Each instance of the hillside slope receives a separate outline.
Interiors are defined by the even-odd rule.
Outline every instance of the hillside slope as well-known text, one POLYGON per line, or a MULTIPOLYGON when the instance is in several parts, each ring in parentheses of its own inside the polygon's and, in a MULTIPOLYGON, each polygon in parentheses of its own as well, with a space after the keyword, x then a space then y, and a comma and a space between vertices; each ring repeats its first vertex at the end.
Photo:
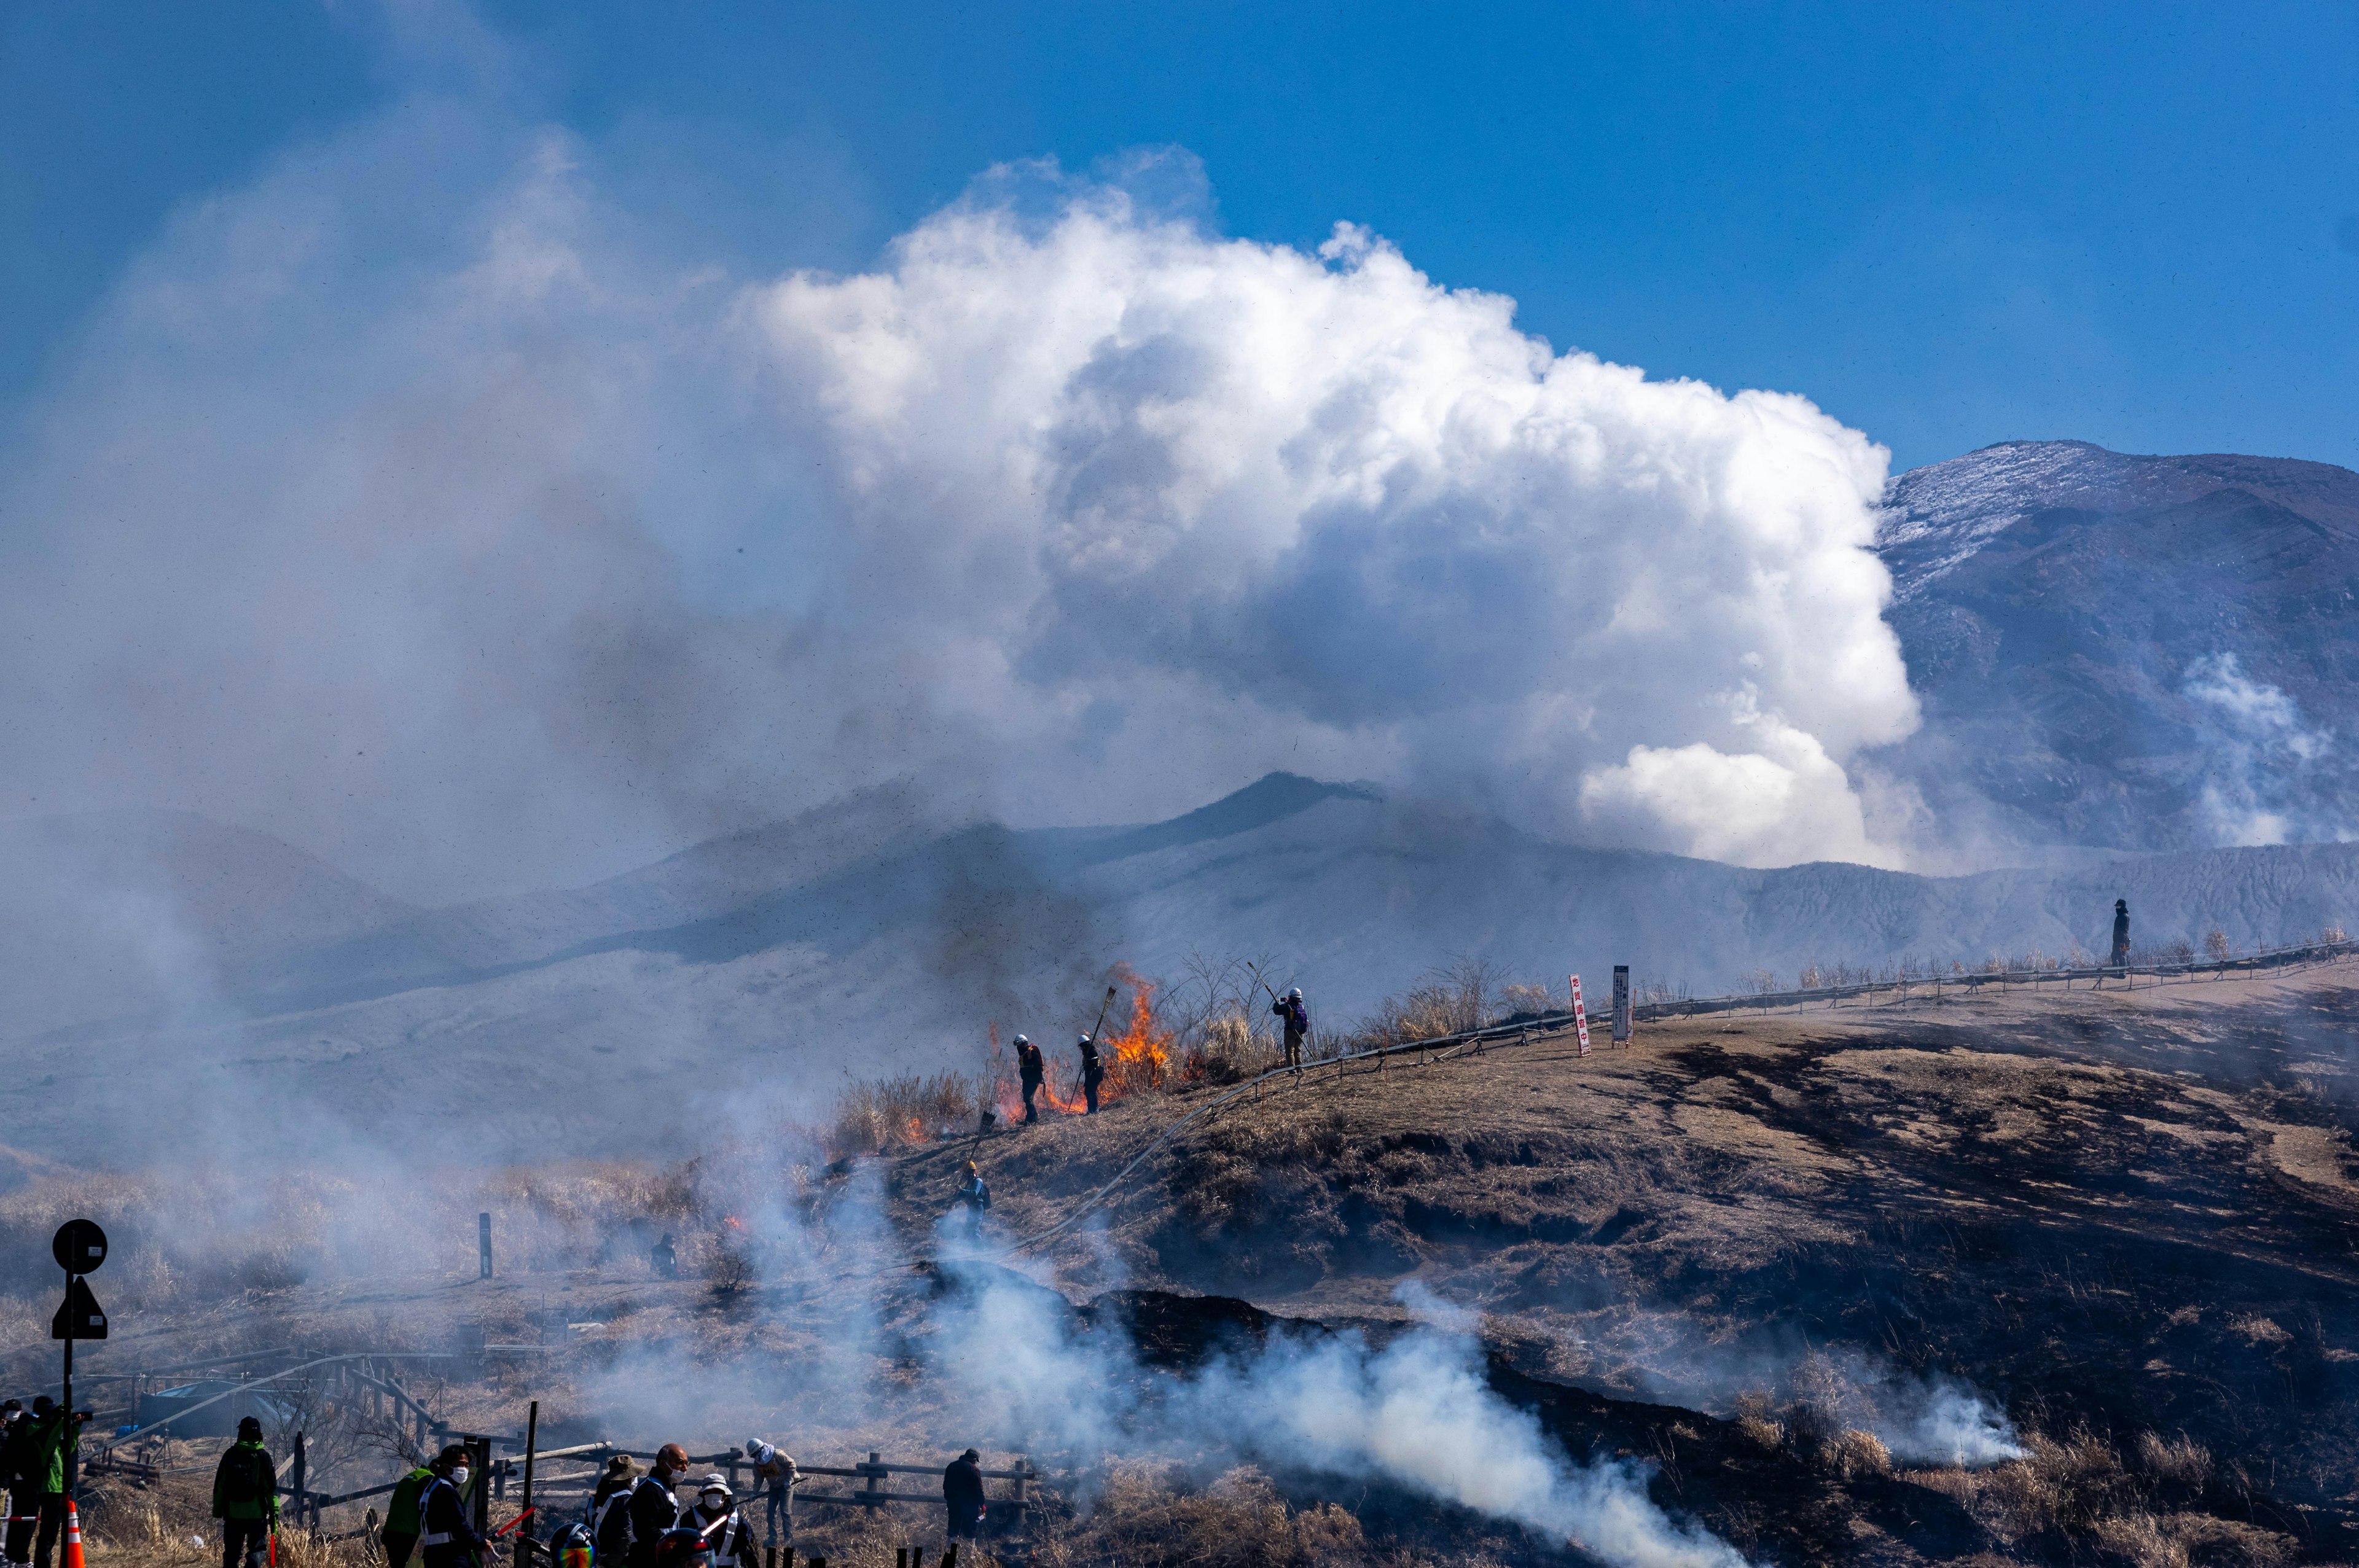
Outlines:
POLYGON ((1964 855, 1988 857, 1994 845, 2051 843, 2155 851, 2227 843, 2333 839, 2359 833, 2349 806, 2359 761, 2348 742, 2359 721, 2359 474, 2327 464, 2227 455, 2139 458, 2078 442, 2009 442, 1900 475, 1889 489, 1878 547, 1896 581, 1893 623, 1926 712, 1923 730, 1880 761, 1924 791, 1942 830, 1964 855))
MULTIPOLYGON (((2131 900, 2139 942, 2199 938, 2216 923, 2240 947, 2359 923, 2359 846, 2277 847, 2130 859, 2077 871, 1930 879, 1832 863, 1765 871, 1547 843, 1501 825, 1281 773, 1173 822, 1130 828, 1017 831, 985 824, 921 830, 897 802, 856 802, 803 823, 701 846, 649 871, 572 892, 422 913, 361 899, 310 922, 300 900, 277 925, 225 914, 223 931, 177 944, 200 957, 170 996, 86 974, 64 992, 39 992, 45 971, 18 969, 10 983, 39 1000, 9 1014, 20 1070, 0 1092, 16 1105, 67 1092, 82 1108, 55 1153, 82 1160, 136 1126, 151 1140, 219 1136, 184 1113, 204 1107, 232 1135, 291 1157, 364 1140, 387 1087, 425 1061, 456 1083, 493 1075, 506 1087, 495 1116, 504 1152, 650 1153, 678 1148, 712 1124, 821 1110, 849 1077, 982 1065, 992 1024, 1052 1043, 1089 1025, 1114 963, 1178 981, 1195 955, 1270 957, 1281 983, 1302 984, 1323 1027, 1341 1026, 1453 953, 1481 957, 1561 992, 1569 971, 1600 976, 1616 962, 1707 995, 1730 989, 1744 970, 1902 955, 1976 964, 1991 952, 2103 947, 2115 896, 2131 900), (347 937, 315 940, 374 914, 379 924, 347 937)), ((406 1097, 402 1125, 471 1158, 490 1113, 471 1096, 406 1097)))

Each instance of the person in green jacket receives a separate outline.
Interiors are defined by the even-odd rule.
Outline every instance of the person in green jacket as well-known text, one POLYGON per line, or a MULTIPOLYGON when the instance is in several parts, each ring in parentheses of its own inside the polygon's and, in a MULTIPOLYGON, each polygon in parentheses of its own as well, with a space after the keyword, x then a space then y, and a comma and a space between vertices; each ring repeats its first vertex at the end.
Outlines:
POLYGON ((419 1505, 419 1492, 435 1473, 429 1466, 420 1464, 397 1482, 389 1498, 386 1519, 380 1537, 386 1554, 386 1568, 404 1568, 415 1549, 420 1532, 419 1505))
POLYGON ((236 1443, 223 1454, 218 1466, 212 1492, 212 1515, 223 1521, 223 1568, 258 1568, 266 1560, 269 1538, 277 1521, 278 1505, 276 1469, 263 1444, 261 1424, 251 1415, 240 1421, 236 1443))
POLYGON ((33 1561, 37 1568, 49 1568, 64 1527, 67 1459, 92 1411, 71 1412, 60 1410, 55 1401, 45 1395, 35 1399, 23 1449, 23 1477, 27 1492, 38 1498, 38 1534, 33 1561))

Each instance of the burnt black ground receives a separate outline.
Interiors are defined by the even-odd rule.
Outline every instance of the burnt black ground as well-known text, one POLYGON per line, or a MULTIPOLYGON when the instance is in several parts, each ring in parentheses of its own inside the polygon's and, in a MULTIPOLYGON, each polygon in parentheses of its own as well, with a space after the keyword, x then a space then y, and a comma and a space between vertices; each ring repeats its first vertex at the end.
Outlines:
MULTIPOLYGON (((1501 1388, 1544 1409, 1571 1452, 1625 1451, 1658 1459, 1670 1501, 1783 1560, 1944 1559, 1966 1551, 1977 1531, 1948 1498, 1904 1480, 1838 1486, 1751 1449, 1695 1407, 1718 1410, 1805 1347, 1858 1352, 1906 1375, 1947 1375, 1984 1391, 2024 1430, 2062 1439, 2085 1430, 2127 1452, 2142 1433, 2194 1439, 2215 1459, 2212 1481, 2172 1504, 2291 1534, 2316 1560, 2339 1560, 2358 1536, 2359 1217, 2343 1064, 2359 1003, 2345 971, 2302 977, 2149 992, 2020 996, 1961 1006, 1712 1020, 1647 1031, 1636 1050, 1581 1059, 1560 1040, 1418 1067, 1331 1069, 1241 1103, 1176 1140, 1111 1201, 1095 1237, 1059 1243, 1060 1282, 1079 1298, 1106 1284, 1233 1298, 1286 1318, 1333 1326, 1399 1324, 1394 1287, 1409 1276, 1482 1316, 1501 1388)), ((1182 1095, 986 1141, 979 1155, 1013 1236, 1063 1214, 1190 1101, 1182 1095)), ((948 1153, 901 1165, 896 1185, 914 1214, 928 1203, 948 1153)), ((2062 1539, 2016 1544, 2034 1557, 2077 1551, 2062 1539)))

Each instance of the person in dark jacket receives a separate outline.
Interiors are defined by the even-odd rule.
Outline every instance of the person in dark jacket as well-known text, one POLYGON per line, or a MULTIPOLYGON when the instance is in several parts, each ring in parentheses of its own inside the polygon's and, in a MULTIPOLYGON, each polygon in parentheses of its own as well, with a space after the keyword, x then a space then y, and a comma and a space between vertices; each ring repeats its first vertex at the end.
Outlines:
POLYGON ((1082 1087, 1088 1113, 1096 1113, 1099 1108, 1099 1093, 1105 1073, 1096 1043, 1087 1033, 1080 1037, 1078 1048, 1081 1057, 1082 1087))
POLYGON ((80 1431, 92 1418, 92 1411, 71 1412, 60 1410, 47 1395, 35 1399, 30 1415, 22 1425, 25 1430, 19 1462, 27 1498, 38 1518, 37 1541, 32 1558, 35 1568, 48 1568, 64 1528, 67 1457, 78 1441, 80 1431))
POLYGON ((2113 926, 2110 965, 2120 973, 2126 974, 2129 958, 2129 917, 2125 900, 2117 898, 2113 926))
POLYGON ((660 1449, 649 1472, 639 1478, 625 1498, 609 1508, 598 1531, 597 1551, 600 1563, 629 1568, 653 1568, 658 1544, 666 1533, 680 1524, 680 1511, 674 1490, 688 1464, 685 1450, 678 1444, 668 1444, 660 1449))
POLYGON ((678 1278, 678 1260, 672 1235, 665 1232, 650 1251, 651 1271, 657 1277, 669 1280, 678 1278))
POLYGON ((972 1447, 945 1467, 943 1487, 948 1517, 948 1536, 951 1541, 976 1541, 985 1509, 985 1501, 979 1451, 972 1447))
POLYGON ((269 1537, 277 1521, 277 1491, 275 1466, 265 1446, 260 1421, 251 1415, 239 1421, 236 1442, 220 1457, 211 1499, 212 1517, 223 1521, 223 1568, 241 1568, 241 1564, 258 1565, 266 1559, 269 1537))
POLYGON ((472 1472, 469 1450, 462 1444, 446 1446, 429 1467, 431 1474, 419 1488, 419 1508, 420 1531, 418 1542, 421 1568, 472 1568, 485 1562, 494 1551, 493 1544, 474 1530, 468 1502, 470 1483, 483 1484, 472 1472))
POLYGON ((1028 1125, 1038 1120, 1035 1098, 1045 1080, 1045 1059, 1039 1049, 1029 1042, 1027 1037, 1019 1033, 1014 1038, 1025 1112, 1023 1120, 1028 1125))
POLYGON ((967 1211, 964 1230, 969 1239, 979 1239, 984 1213, 991 1206, 991 1195, 973 1161, 966 1162, 964 1177, 956 1193, 954 1202, 967 1211))
POLYGON ((618 1454, 610 1458, 603 1473, 595 1485, 589 1507, 587 1522, 594 1541, 602 1530, 610 1503, 618 1498, 625 1498, 638 1478, 636 1465, 630 1455, 618 1454))
POLYGON ((33 1520, 40 1512, 40 1497, 33 1488, 33 1418, 24 1413, 24 1403, 14 1399, 0 1406, 0 1487, 7 1490, 7 1531, 0 1541, 0 1558, 12 1563, 23 1563, 33 1556, 33 1520))
POLYGON ((1274 1000, 1272 1012, 1283 1020, 1285 1065, 1297 1070, 1300 1068, 1303 1044, 1309 1031, 1307 1012, 1299 988, 1289 989, 1285 997, 1274 1000))

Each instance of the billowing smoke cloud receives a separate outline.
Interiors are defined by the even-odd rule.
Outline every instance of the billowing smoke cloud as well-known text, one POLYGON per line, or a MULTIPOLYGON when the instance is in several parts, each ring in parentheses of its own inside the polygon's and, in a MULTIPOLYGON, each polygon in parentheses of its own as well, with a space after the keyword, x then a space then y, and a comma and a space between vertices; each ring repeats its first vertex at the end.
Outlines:
POLYGON ((650 222, 602 148, 422 92, 397 117, 291 153, 250 185, 187 209, 119 287, 16 439, 1 489, 0 599, 16 649, 0 716, 0 806, 14 814, 147 803, 267 828, 404 897, 429 900, 587 878, 891 777, 1030 821, 1136 818, 1191 806, 1275 765, 1449 793, 1555 831, 1760 862, 1894 859, 1864 823, 1846 764, 1916 721, 1869 543, 1885 454, 1796 396, 1660 382, 1518 333, 1506 298, 1440 287, 1377 237, 1345 224, 1316 253, 1225 239, 1135 192, 1189 184, 1178 155, 1100 181, 1006 170, 900 239, 873 273, 733 272, 650 222))
POLYGON ((2209 721, 2201 736, 2206 772, 2200 796, 2208 825, 2222 842, 2236 845, 2279 844, 2293 840, 2348 840, 2354 831, 2341 806, 2339 782, 2324 766, 2334 749, 2332 733, 2309 726, 2294 698, 2275 685, 2252 679, 2233 652, 2196 661, 2189 669, 2185 690, 2209 721))

